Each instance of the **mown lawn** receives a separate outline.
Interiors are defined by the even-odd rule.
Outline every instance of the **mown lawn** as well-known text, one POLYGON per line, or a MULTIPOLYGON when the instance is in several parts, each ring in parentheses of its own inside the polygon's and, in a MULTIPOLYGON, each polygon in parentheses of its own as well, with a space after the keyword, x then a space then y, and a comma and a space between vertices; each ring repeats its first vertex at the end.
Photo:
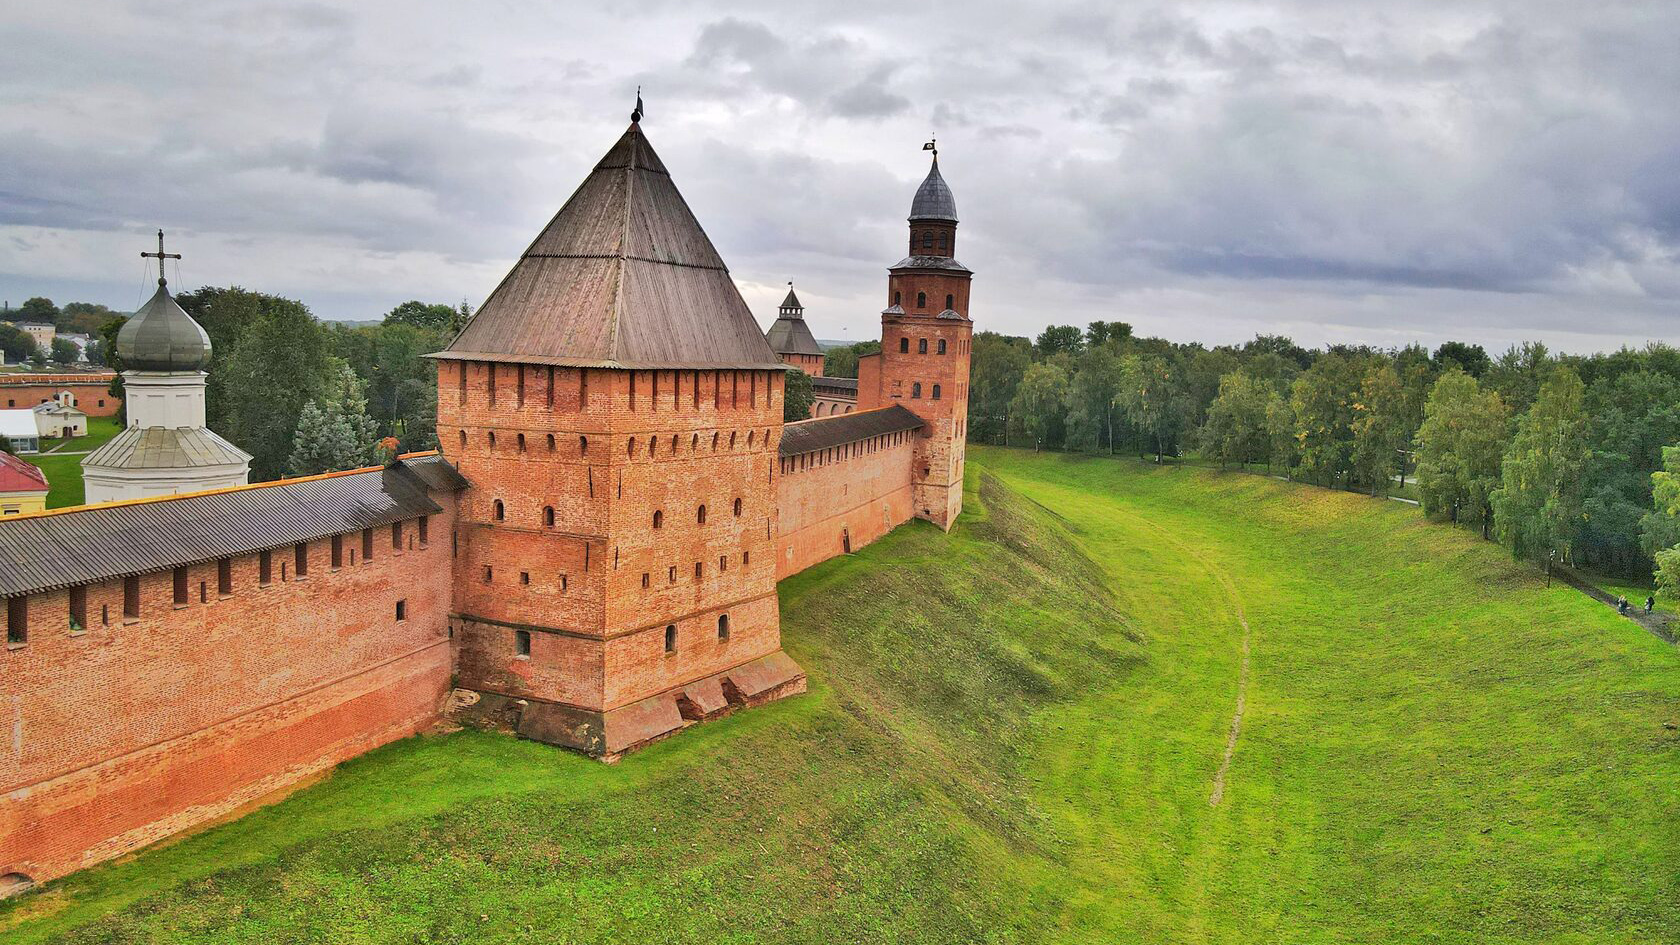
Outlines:
POLYGON ((1603 607, 1510 564, 1501 551, 1460 530, 1426 525, 1412 507, 1234 473, 975 448, 965 517, 949 536, 921 523, 782 584, 786 647, 812 673, 812 694, 691 730, 609 767, 531 743, 473 733, 405 740, 341 767, 332 779, 240 820, 122 862, 87 871, 0 908, 0 938, 25 942, 1643 942, 1680 940, 1680 732, 1680 654, 1603 607), (1217 805, 1211 803, 1243 677, 1246 710, 1217 805))
POLYGON ((85 455, 103 445, 123 429, 114 417, 89 417, 88 422, 88 435, 67 440, 45 440, 42 444, 44 452, 19 457, 40 468, 47 477, 49 486, 46 506, 50 509, 85 504, 85 494, 81 463, 85 455))

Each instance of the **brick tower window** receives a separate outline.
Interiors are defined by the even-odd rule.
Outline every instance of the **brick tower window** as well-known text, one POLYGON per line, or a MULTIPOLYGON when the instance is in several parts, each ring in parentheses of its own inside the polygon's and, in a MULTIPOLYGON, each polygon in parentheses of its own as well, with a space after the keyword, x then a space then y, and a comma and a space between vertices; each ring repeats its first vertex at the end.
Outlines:
POLYGON ((743 509, 743 500, 738 497, 733 500, 733 514, 737 517, 741 516, 743 509))
POLYGON ((272 583, 272 552, 269 550, 264 550, 259 553, 259 584, 266 585, 272 583))
POLYGON ((556 437, 552 434, 547 434, 547 445, 548 451, 552 453, 556 451, 556 437))
POLYGON ((697 513, 697 523, 701 525, 706 524, 707 516, 707 511, 706 506, 703 504, 698 506, 697 513))
POLYGON ((336 570, 342 566, 342 560, 343 552, 341 535, 333 535, 330 541, 330 567, 336 570))
POLYGON ((516 656, 523 658, 528 658, 531 653, 531 635, 529 631, 523 630, 515 630, 516 656))
POLYGON ((579 435, 579 443, 580 455, 586 455, 588 448, 588 441, 586 436, 579 435))
POLYGON ((395 602, 395 621, 400 622, 407 620, 407 610, 406 599, 400 599, 395 602))
POLYGON ((917 299, 917 309, 926 309, 926 292, 918 292, 917 299))
POLYGON ((926 338, 922 338, 918 340, 918 353, 925 355, 928 351, 928 343, 926 338))
POLYGON ((308 570, 308 548, 307 543, 298 543, 294 548, 294 558, 296 575, 300 578, 306 577, 308 570))
POLYGON ((184 566, 173 569, 173 601, 176 606, 183 606, 189 603, 188 578, 188 570, 184 566))
POLYGON ((555 509, 551 506, 546 506, 543 510, 543 525, 552 527, 555 522, 555 509))
POLYGON ((496 436, 494 431, 488 431, 487 436, 488 447, 493 451, 496 441, 496 436))
POLYGON ((362 556, 364 564, 372 561, 374 557, 374 547, 373 532, 371 528, 362 530, 362 556))
POLYGON ((947 353, 947 343, 945 339, 940 339, 937 344, 937 354, 944 355, 947 353))
POLYGON ((502 500, 496 499, 493 503, 493 518, 497 521, 501 521, 505 520, 505 507, 502 500))
POLYGON ((219 559, 217 568, 218 578, 218 594, 223 595, 232 595, 232 563, 230 558, 219 559))
POLYGON ((464 451, 467 445, 467 435, 465 430, 461 430, 459 433, 459 442, 460 448, 464 451))
POLYGON ((729 618, 727 614, 723 614, 719 616, 717 623, 717 636, 720 641, 728 641, 730 630, 729 618))
POLYGON ((634 457, 636 446, 636 441, 634 437, 630 437, 627 442, 627 456, 634 457))
POLYGON ((675 654, 677 649, 677 629, 675 625, 669 625, 665 628, 664 639, 664 652, 668 655, 675 654))
POLYGON ((662 528, 663 520, 663 515, 661 510, 655 510, 652 514, 652 528, 657 529, 662 528))
POLYGON ((894 291, 892 304, 896 306, 901 304, 901 293, 898 291, 894 291))
POLYGON ((936 383, 932 385, 931 394, 931 399, 936 400, 941 399, 941 385, 936 383))
POLYGON ((521 453, 526 452, 526 436, 522 433, 518 433, 516 436, 517 451, 521 453))
POLYGON ((954 295, 949 293, 946 297, 946 303, 945 305, 946 309, 954 309, 954 295))
POLYGON ((20 646, 27 643, 27 596, 16 596, 7 599, 8 606, 7 629, 7 643, 11 646, 20 646))
POLYGON ((132 575, 124 578, 124 597, 123 614, 126 619, 138 619, 140 615, 140 580, 138 576, 132 575))
POLYGON ((909 339, 906 337, 901 337, 899 345, 899 349, 900 353, 908 353, 909 349, 909 339))
POLYGON ((912 387, 912 399, 918 399, 922 397, 922 386, 920 382, 913 382, 912 387))

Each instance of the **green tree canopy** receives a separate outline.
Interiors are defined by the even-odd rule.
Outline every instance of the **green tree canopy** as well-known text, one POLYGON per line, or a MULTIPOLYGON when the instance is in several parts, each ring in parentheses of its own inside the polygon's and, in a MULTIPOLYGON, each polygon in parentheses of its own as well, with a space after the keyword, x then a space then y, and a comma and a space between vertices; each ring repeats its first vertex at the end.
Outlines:
POLYGON ((36 322, 56 325, 61 314, 58 306, 49 299, 44 297, 33 297, 26 300, 18 309, 16 317, 17 321, 36 322))
POLYGON ((1426 417, 1417 435, 1417 477, 1425 513, 1436 518, 1481 520, 1486 535, 1491 517, 1490 496, 1500 483, 1501 466, 1509 438, 1510 410, 1496 391, 1483 389, 1475 378, 1455 367, 1443 374, 1432 389, 1425 409, 1426 417))
POLYGON ((824 375, 835 377, 858 377, 858 357, 880 352, 880 341, 874 340, 831 348, 825 351, 824 375))
POLYGON ((1012 414, 1034 441, 1035 449, 1057 446, 1062 442, 1068 381, 1066 373, 1060 366, 1052 362, 1040 362, 1027 368, 1019 384, 1011 408, 1012 414))
POLYGON ((1157 463, 1161 461, 1166 453, 1175 451, 1179 437, 1188 425, 1192 407, 1182 380, 1176 377, 1168 360, 1157 356, 1131 354, 1123 358, 1118 401, 1130 422, 1153 443, 1157 463))
POLYGON ((377 423, 367 415, 362 383, 346 362, 335 358, 331 360, 328 380, 318 397, 306 401, 299 412, 287 464, 288 473, 300 476, 358 468, 369 463, 377 441, 377 423))
POLYGON ((304 405, 323 396, 336 371, 329 354, 326 332, 300 304, 272 305, 239 333, 222 369, 220 416, 211 427, 252 455, 252 478, 258 482, 283 476, 293 445, 293 436, 304 405))
POLYGON ((1491 365, 1491 360, 1484 348, 1480 345, 1457 341, 1448 341, 1439 346, 1434 353, 1432 360, 1437 371, 1443 373, 1456 367, 1473 378, 1481 378, 1491 365))
POLYGON ((784 424, 809 419, 815 399, 811 376, 802 370, 792 369, 787 374, 784 395, 784 424))
POLYGON ((1076 326, 1050 325, 1038 337, 1036 345, 1040 353, 1046 356, 1062 353, 1074 353, 1084 348, 1084 333, 1076 326))
POLYGON ((1206 421, 1199 431, 1200 448, 1223 466, 1234 462, 1242 465, 1267 460, 1271 451, 1268 418, 1274 402, 1282 399, 1270 383, 1241 370, 1224 375, 1219 392, 1209 407, 1206 421))
POLYGON ((3 352, 7 363, 20 363, 29 359, 36 354, 37 346, 33 338, 18 328, 7 324, 0 324, 0 352, 3 352))
POLYGON ((1567 561, 1583 521, 1583 477, 1590 455, 1587 418, 1584 409, 1584 386, 1575 371, 1558 367, 1538 390, 1534 404, 1522 418, 1503 460, 1501 486, 1492 494, 1495 533, 1517 558, 1545 561, 1554 550, 1567 561))
POLYGON ((1295 380, 1291 393, 1291 403, 1295 417, 1299 456, 1299 468, 1302 474, 1324 486, 1333 486, 1351 472, 1353 445, 1352 423, 1354 418, 1353 405, 1364 376, 1363 359, 1339 353, 1326 353, 1295 380))
POLYGON ((454 335, 464 323, 463 310, 449 305, 410 300, 399 304, 384 316, 382 324, 386 326, 407 325, 443 336, 446 340, 454 335))
POLYGON ((1351 461, 1356 477, 1367 484, 1372 496, 1387 495, 1395 471, 1399 466, 1399 450, 1407 443, 1405 391, 1397 371, 1390 363, 1378 362, 1368 369, 1362 382, 1358 397, 1353 404, 1351 461))
POLYGON ((60 336, 55 336, 50 347, 50 361, 60 365, 70 365, 75 363, 80 359, 81 349, 76 343, 67 338, 60 336))

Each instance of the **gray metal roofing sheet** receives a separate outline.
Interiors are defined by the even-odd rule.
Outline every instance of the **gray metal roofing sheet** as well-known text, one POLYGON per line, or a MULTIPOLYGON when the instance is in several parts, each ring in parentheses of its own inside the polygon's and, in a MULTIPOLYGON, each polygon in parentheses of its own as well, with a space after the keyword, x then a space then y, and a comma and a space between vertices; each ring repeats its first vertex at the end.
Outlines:
POLYGON ((522 256, 469 323, 438 357, 627 368, 781 368, 714 247, 637 126, 632 124, 522 256))
POLYGON ((439 512, 441 508, 428 496, 425 478, 402 461, 391 466, 326 477, 281 482, 182 496, 80 507, 39 515, 0 519, 0 595, 12 596, 168 569, 182 565, 290 545, 439 512))
POLYGON ((924 424, 921 418, 902 405, 896 404, 887 407, 796 422, 784 426, 779 451, 780 457, 789 457, 854 442, 875 436, 921 428, 924 424))
POLYGON ((127 428, 84 458, 83 467, 135 469, 165 469, 236 465, 248 462, 252 457, 206 428, 133 427, 127 428))

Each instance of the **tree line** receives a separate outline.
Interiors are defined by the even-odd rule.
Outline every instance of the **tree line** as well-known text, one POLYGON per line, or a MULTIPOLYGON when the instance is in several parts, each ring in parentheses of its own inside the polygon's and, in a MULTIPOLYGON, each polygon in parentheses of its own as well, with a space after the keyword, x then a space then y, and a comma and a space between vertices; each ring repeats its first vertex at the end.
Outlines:
POLYGON ((11 322, 52 324, 58 332, 88 335, 92 340, 86 351, 87 362, 98 366, 105 363, 103 345, 99 338, 102 327, 111 319, 122 315, 99 303, 72 302, 60 307, 47 297, 31 297, 17 309, 7 309, 0 317, 5 323, 0 323, 0 351, 9 363, 29 362, 39 367, 49 362, 67 367, 79 362, 83 353, 80 347, 66 337, 55 337, 49 346, 43 348, 30 336, 11 322))
POLYGON ((1680 583, 1680 353, 1664 344, 1589 355, 1556 355, 1537 343, 1520 344, 1493 358, 1479 345, 1449 341, 1432 352, 1417 344, 1392 350, 1342 344, 1309 351, 1285 337, 1263 334, 1241 345, 1209 347, 1136 337, 1125 322, 1095 322, 1086 327, 1050 326, 1034 340, 982 331, 973 338, 968 437, 973 441, 1091 452, 1126 452, 1154 458, 1193 456, 1224 466, 1251 467, 1321 486, 1387 495, 1413 476, 1424 512, 1436 520, 1466 523, 1528 560, 1562 562, 1640 578, 1658 566, 1658 580, 1680 583))
MULTIPOLYGON (((377 461, 380 441, 394 437, 401 452, 436 448, 436 365, 422 356, 442 349, 471 315, 469 307, 411 301, 396 306, 377 323, 331 323, 318 321, 302 302, 240 288, 206 287, 176 295, 177 302, 204 328, 212 343, 206 406, 208 427, 251 454, 251 480, 258 481, 354 468, 377 461)), ((114 339, 127 317, 108 318, 99 330, 111 368, 123 370, 114 339)), ((113 393, 122 396, 120 374, 113 384, 113 393)))

